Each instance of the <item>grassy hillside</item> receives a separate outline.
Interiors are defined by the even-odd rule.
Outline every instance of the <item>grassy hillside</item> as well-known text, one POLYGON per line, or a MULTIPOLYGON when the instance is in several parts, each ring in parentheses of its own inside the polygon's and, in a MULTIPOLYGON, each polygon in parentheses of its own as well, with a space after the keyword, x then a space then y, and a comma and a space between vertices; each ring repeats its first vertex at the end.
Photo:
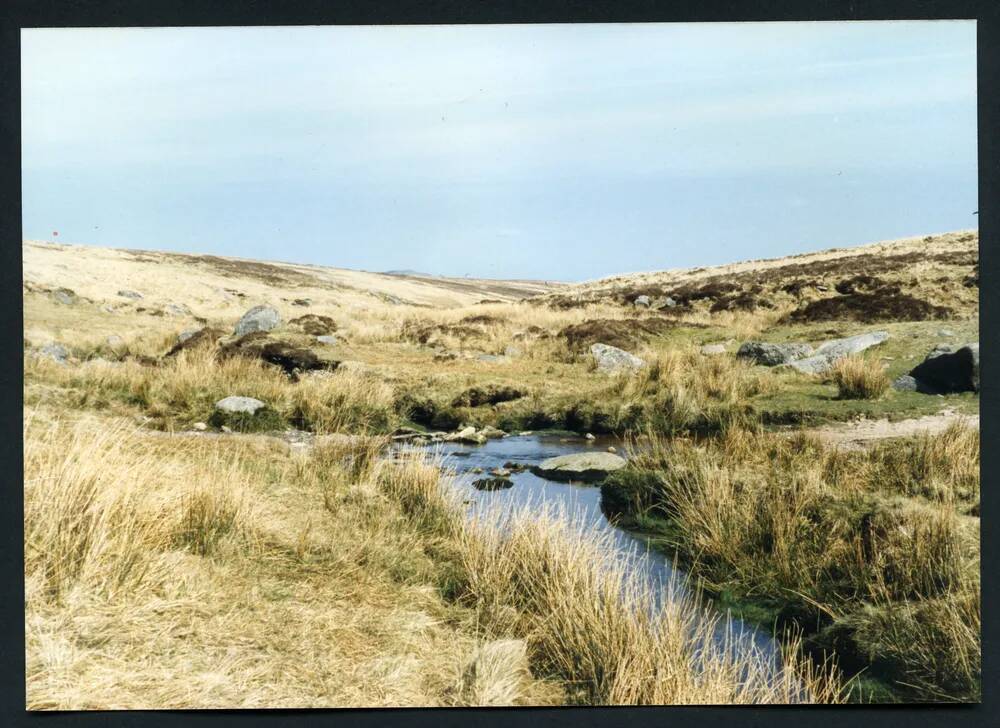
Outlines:
POLYGON ((846 689, 853 699, 967 700, 979 697, 978 432, 952 419, 979 414, 978 392, 928 394, 889 387, 939 345, 978 341, 978 234, 960 232, 768 261, 617 277, 573 286, 371 273, 214 257, 24 243, 24 294, 28 703, 39 708, 518 704, 782 701, 799 698, 836 700, 846 692, 822 656, 834 654, 852 680, 846 689), (780 685, 764 685, 761 665, 735 664, 722 654, 696 666, 687 658, 706 644, 698 617, 683 609, 649 622, 628 616, 651 597, 639 589, 627 604, 609 597, 630 580, 620 567, 596 565, 606 546, 575 534, 554 514, 520 513, 517 528, 501 534, 469 523, 441 492, 436 464, 382 457, 392 432, 454 430, 465 426, 620 434, 636 442, 629 468, 604 485, 604 498, 619 519, 683 562, 713 596, 763 624, 797 632, 785 644, 789 667, 780 685), (877 329, 889 338, 819 375, 757 365, 734 355, 744 341, 819 343, 877 329), (644 360, 638 372, 610 376, 595 366, 592 344, 618 346, 644 360), (237 337, 233 328, 243 312, 260 303, 276 307, 282 322, 271 330, 237 337), (849 452, 823 438, 884 417, 873 447, 849 452), (255 397, 266 404, 259 417, 220 418, 214 403, 227 396, 255 397), (913 425, 917 416, 945 425, 926 435, 913 425))

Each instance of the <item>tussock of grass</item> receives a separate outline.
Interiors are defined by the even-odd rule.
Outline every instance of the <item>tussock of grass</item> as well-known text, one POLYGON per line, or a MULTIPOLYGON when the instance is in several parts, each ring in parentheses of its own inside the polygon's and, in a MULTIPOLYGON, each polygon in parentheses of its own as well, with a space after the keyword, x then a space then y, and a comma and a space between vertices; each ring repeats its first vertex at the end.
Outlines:
POLYGON ((857 356, 849 356, 836 361, 831 368, 830 375, 838 389, 839 397, 843 399, 878 399, 885 395, 890 386, 890 382, 882 366, 870 360, 857 356))
POLYGON ((979 693, 978 520, 960 515, 969 501, 978 500, 978 465, 977 432, 956 427, 939 436, 923 436, 861 452, 840 452, 806 436, 790 438, 734 427, 718 442, 704 445, 654 439, 637 447, 630 469, 614 475, 604 487, 605 504, 639 526, 661 531, 671 547, 693 559, 693 568, 713 591, 731 593, 770 604, 776 615, 815 633, 809 640, 817 649, 836 646, 848 671, 870 667, 910 697, 947 695, 952 699, 974 699, 979 693), (900 498, 900 493, 927 497, 919 502, 900 498), (871 624, 893 624, 877 635, 871 624), (934 617, 933 625, 919 621, 934 617))

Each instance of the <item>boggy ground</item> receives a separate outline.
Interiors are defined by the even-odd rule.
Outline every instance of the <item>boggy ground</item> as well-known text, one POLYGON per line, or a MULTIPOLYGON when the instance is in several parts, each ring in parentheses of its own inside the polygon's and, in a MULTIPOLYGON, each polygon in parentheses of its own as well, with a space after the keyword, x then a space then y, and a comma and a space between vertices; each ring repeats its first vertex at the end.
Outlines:
MULTIPOLYGON (((978 341, 977 235, 958 233, 863 248, 686 272, 625 277, 552 291, 547 284, 486 286, 396 275, 347 278, 346 272, 145 254, 25 246, 26 498, 40 505, 25 512, 28 531, 70 519, 82 504, 89 520, 36 538, 71 539, 37 551, 28 564, 29 703, 35 707, 422 704, 783 700, 793 695, 741 684, 730 665, 715 666, 710 679, 680 670, 658 627, 609 636, 616 647, 582 657, 587 641, 572 622, 601 624, 607 615, 568 615, 556 635, 531 617, 551 608, 550 601, 518 601, 513 584, 477 581, 495 567, 448 518, 423 519, 431 491, 415 495, 380 467, 321 483, 317 463, 276 452, 272 439, 210 437, 189 432, 199 422, 215 428, 214 402, 233 394, 265 401, 267 415, 237 428, 378 436, 406 427, 447 430, 468 424, 514 430, 553 428, 643 435, 653 442, 605 492, 612 510, 684 560, 713 593, 760 620, 806 631, 805 654, 835 653, 849 673, 865 670, 850 694, 863 699, 976 699, 979 690, 978 433, 949 432, 915 440, 887 441, 871 452, 850 455, 791 430, 861 417, 897 420, 940 412, 979 413, 975 392, 937 396, 875 387, 850 398, 836 378, 753 366, 733 356, 743 340, 818 342, 874 329, 889 331, 890 340, 861 354, 858 368, 889 380, 909 371, 937 344, 978 341), (125 450, 149 447, 150 429, 178 434, 156 440, 152 497, 177 503, 157 517, 150 548, 132 554, 107 526, 126 512, 96 497, 133 482, 141 464, 125 450), (214 502, 219 469, 243 473, 244 504, 295 512, 278 551, 261 549, 277 521, 214 502), (142 662, 133 648, 155 632, 165 653, 216 676, 203 691, 173 681, 171 662, 142 662), (274 588, 312 639, 281 642, 253 606, 274 588), (322 669, 276 685, 267 671, 302 659, 301 649, 343 655, 338 681, 322 669), (641 356, 647 365, 636 374, 608 377, 587 356, 591 343, 613 344, 641 356), (231 334, 238 315, 260 302, 278 307, 284 323, 245 342, 231 334), (53 471, 86 465, 91 469, 66 475, 84 491, 78 503, 30 492, 53 471), (350 543, 379 551, 381 560, 356 554, 305 567, 287 554, 308 549, 350 543), (678 678, 650 688, 624 666, 637 653, 658 655, 648 667, 678 678), (356 596, 334 617, 304 585, 314 580, 356 596), (329 620, 356 620, 370 612, 370 633, 319 635, 329 620), (476 659, 494 664, 503 688, 469 687, 476 659), (95 439, 114 423, 131 429, 112 458, 95 439), (241 623, 252 624, 248 653, 216 636, 241 623), (126 589, 107 581, 121 550, 125 572, 144 575, 126 589), (53 340, 70 350, 65 364, 36 353, 53 340), (653 310, 634 303, 639 296, 671 297, 676 305, 653 310), (924 469, 893 472, 885 463, 904 463, 916 451, 924 469), (201 595, 171 613, 183 583, 201 595), (180 331, 211 330, 174 353, 180 331), (38 586, 73 562, 64 587, 38 586), (111 628, 130 614, 148 615, 131 623, 121 639, 111 628), (209 495, 173 491, 180 482, 198 485, 209 495), (329 490, 357 503, 330 508, 329 490), (421 630, 397 615, 419 610, 421 630), (701 354, 704 344, 724 344, 725 354, 701 354), (394 529, 370 523, 361 514, 376 513, 394 529), (54 293, 57 287, 75 288, 69 304, 54 293), (124 266, 101 278, 110 258, 124 266), (162 560, 183 565, 163 577, 162 560), (65 564, 45 561, 66 548, 65 564), (594 671, 580 677, 581 659, 594 671), (346 566, 357 555, 365 569, 346 566)), ((825 677, 809 677, 817 700, 842 695, 825 677)), ((547 585, 552 604, 582 584, 547 585)), ((345 450, 331 460, 339 471, 355 457, 345 450)))

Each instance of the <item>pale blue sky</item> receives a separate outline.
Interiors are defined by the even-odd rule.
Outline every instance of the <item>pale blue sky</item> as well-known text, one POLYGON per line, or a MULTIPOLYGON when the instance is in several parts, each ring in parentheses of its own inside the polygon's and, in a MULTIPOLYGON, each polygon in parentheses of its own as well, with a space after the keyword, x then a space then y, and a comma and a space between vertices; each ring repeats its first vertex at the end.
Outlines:
POLYGON ((211 253, 375 270, 412 269, 442 274, 579 280, 623 272, 712 264, 977 226, 975 23, 964 21, 855 23, 97 29, 26 29, 22 35, 23 227, 26 238, 111 246, 211 253))

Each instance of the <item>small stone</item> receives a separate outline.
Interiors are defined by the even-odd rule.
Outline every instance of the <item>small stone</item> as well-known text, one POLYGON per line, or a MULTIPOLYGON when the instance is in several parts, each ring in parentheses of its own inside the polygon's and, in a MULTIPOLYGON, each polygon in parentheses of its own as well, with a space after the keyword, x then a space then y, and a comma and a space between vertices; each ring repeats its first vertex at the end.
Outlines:
POLYGON ((616 447, 612 446, 608 446, 607 449, 608 452, 612 453, 616 453, 617 451, 616 447))
POLYGON ((58 303, 66 305, 71 305, 77 302, 78 298, 76 294, 73 290, 66 288, 59 288, 52 292, 53 297, 58 303))
POLYGON ((196 422, 192 425, 192 429, 196 431, 205 431, 208 429, 208 425, 203 422, 196 422))
POLYGON ((316 342, 326 345, 334 345, 338 343, 337 337, 332 335, 321 335, 316 337, 316 342))
POLYGON ((639 295, 634 301, 634 305, 638 307, 649 307, 651 303, 649 296, 645 295, 639 295))
POLYGON ((592 441, 596 439, 594 435, 591 433, 586 433, 585 437, 588 441, 592 441))
POLYGON ((710 356, 713 355, 721 355, 726 353, 726 348, 724 344, 706 344, 701 347, 700 351, 702 355, 710 356))
POLYGON ((223 433, 230 434, 234 431, 229 427, 225 425, 222 425, 220 429, 223 433))
POLYGON ((70 354, 69 350, 61 344, 53 342, 42 347, 39 351, 39 355, 46 357, 60 364, 65 364, 70 354))
POLYGON ((270 306, 264 305, 259 305, 250 309, 244 314, 236 325, 234 331, 235 335, 240 336, 257 331, 269 331, 275 328, 279 325, 281 320, 280 315, 276 309, 270 306))
POLYGON ((182 343, 188 340, 200 331, 202 329, 186 329, 179 333, 177 337, 177 343, 182 343))
POLYGON ((141 299, 144 297, 141 293, 131 290, 126 289, 122 289, 117 292, 118 296, 131 299, 141 299))
POLYGON ((229 396, 215 403, 215 408, 221 412, 230 413, 245 413, 253 415, 259 410, 267 406, 265 403, 257 399, 243 396, 229 396))
POLYGON ((645 362, 640 358, 619 348, 604 344, 596 343, 590 347, 590 354, 596 362, 598 371, 608 374, 615 374, 639 369, 645 366, 645 362))
POLYGON ((106 338, 106 344, 111 347, 117 347, 123 345, 124 341, 121 336, 115 335, 111 335, 106 338))

